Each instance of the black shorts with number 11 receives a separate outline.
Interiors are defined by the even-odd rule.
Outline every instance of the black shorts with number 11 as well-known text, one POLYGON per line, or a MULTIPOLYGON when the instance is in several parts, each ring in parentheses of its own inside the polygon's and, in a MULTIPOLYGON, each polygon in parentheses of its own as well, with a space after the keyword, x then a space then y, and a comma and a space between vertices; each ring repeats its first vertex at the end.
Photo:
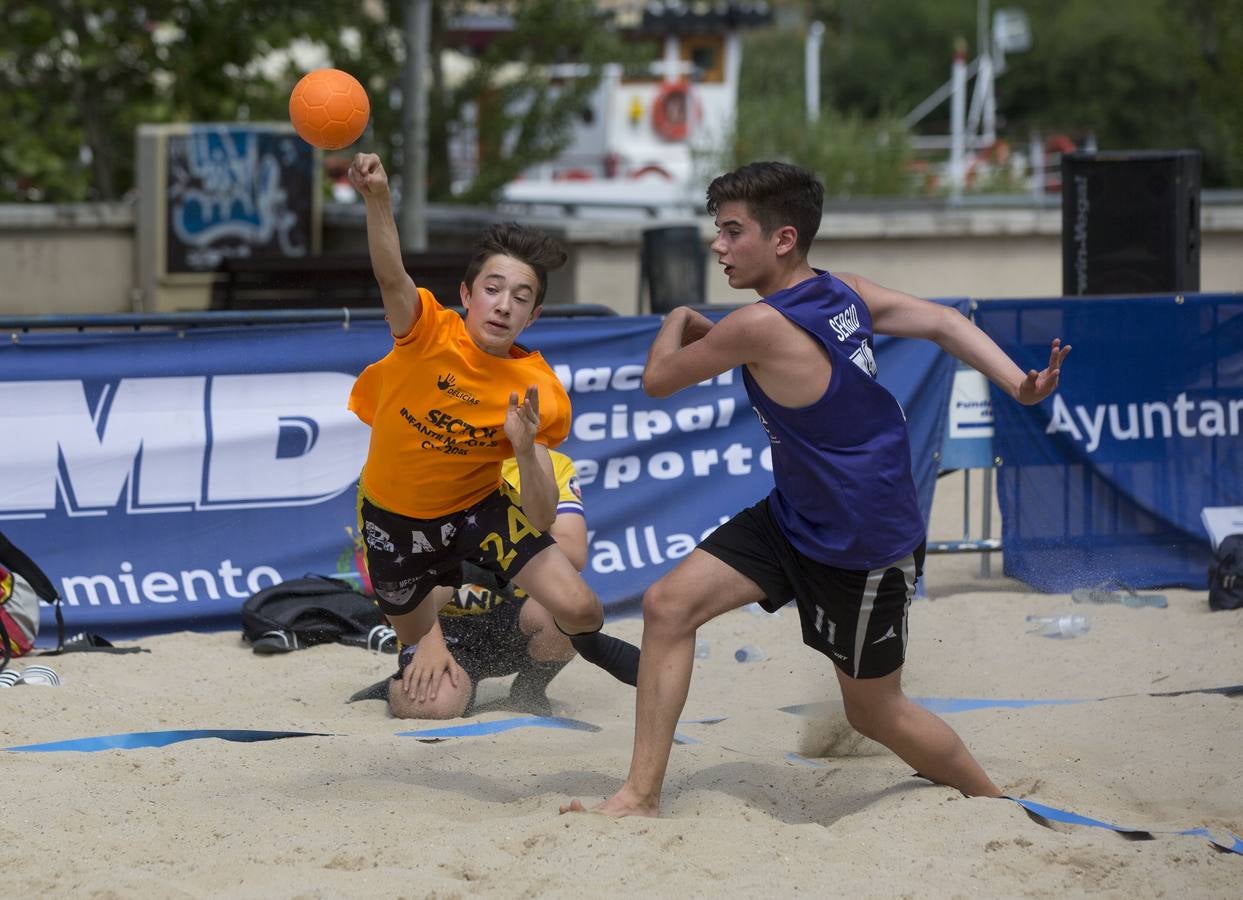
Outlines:
POLYGON ((432 588, 439 585, 456 587, 462 583, 462 563, 469 561, 508 581, 545 548, 555 543, 551 535, 535 528, 522 512, 516 491, 505 484, 466 510, 433 519, 418 519, 391 512, 374 504, 360 492, 358 513, 367 570, 381 610, 388 615, 402 615, 412 612, 432 588))
POLYGON ((889 674, 904 665, 908 639, 908 615, 917 580, 922 573, 926 545, 922 544, 904 558, 872 570, 838 568, 810 558, 794 547, 776 522, 767 498, 733 517, 706 537, 699 547, 757 584, 767 596, 758 603, 771 614, 793 598, 797 603, 805 644, 830 658, 840 671, 853 678, 878 678, 889 674))

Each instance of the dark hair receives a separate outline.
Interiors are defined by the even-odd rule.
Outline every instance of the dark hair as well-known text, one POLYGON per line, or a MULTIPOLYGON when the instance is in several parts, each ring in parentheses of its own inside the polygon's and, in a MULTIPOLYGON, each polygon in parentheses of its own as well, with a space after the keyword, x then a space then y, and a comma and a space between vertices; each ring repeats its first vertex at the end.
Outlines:
POLYGON ((707 211, 715 216, 724 203, 740 201, 746 204, 749 215, 757 221, 766 237, 778 228, 789 225, 794 227, 798 234, 797 249, 806 257, 821 223, 824 188, 812 171, 794 165, 772 161, 752 163, 720 176, 711 182, 707 191, 707 211))
POLYGON ((547 286, 547 273, 561 267, 567 261, 567 254, 560 243, 541 231, 523 226, 513 222, 492 224, 476 242, 463 279, 469 289, 487 261, 497 255, 509 256, 529 266, 534 272, 539 283, 535 305, 539 306, 543 302, 547 286))

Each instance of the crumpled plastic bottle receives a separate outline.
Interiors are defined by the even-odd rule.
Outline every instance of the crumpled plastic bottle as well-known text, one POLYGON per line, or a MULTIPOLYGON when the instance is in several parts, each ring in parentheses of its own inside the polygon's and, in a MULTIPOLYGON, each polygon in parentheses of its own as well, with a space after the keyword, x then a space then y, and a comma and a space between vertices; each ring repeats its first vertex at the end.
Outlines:
POLYGON ((1026 621, 1035 626, 1028 631, 1042 636, 1060 638, 1069 638, 1078 636, 1090 630, 1090 623, 1086 616, 1078 615, 1044 616, 1028 615, 1026 621))

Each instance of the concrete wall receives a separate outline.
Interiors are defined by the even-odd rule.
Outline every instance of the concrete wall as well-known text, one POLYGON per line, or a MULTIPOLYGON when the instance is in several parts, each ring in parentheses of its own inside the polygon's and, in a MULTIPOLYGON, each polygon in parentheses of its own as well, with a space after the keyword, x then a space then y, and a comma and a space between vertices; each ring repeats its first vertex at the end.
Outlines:
POLYGON ((135 286, 135 244, 132 212, 126 204, 35 205, 0 205, 0 315, 99 314, 129 311, 135 286))
MULTIPOLYGON (((857 272, 888 286, 931 297, 1052 297, 1061 293, 1060 208, 915 208, 894 206, 882 209, 829 210, 813 248, 810 261, 817 267, 857 272)), ((0 315, 116 313, 133 309, 137 287, 133 209, 127 204, 54 206, 0 205, 0 315)), ((600 303, 627 315, 639 311, 639 250, 643 228, 666 220, 597 221, 565 215, 522 218, 563 238, 572 252, 569 264, 550 279, 549 303, 600 303)), ((1201 291, 1243 292, 1243 196, 1213 203, 1206 194, 1202 219, 1201 291)), ((441 207, 430 212, 429 230, 433 247, 463 247, 496 213, 441 207)), ((357 204, 325 209, 324 252, 365 250, 362 209, 357 204)), ((204 309, 209 301, 206 287, 164 287, 149 310, 204 309)), ((754 296, 730 290, 712 257, 708 259, 707 302, 729 304, 749 302, 754 296)), ((706 244, 715 232, 710 218, 695 219, 706 244)))
MULTIPOLYGON (((896 208, 876 211, 828 211, 809 256, 814 267, 855 272, 888 286, 926 297, 967 296, 981 298, 1057 297, 1062 290, 1061 208, 1029 209, 994 209, 986 208, 913 210, 896 208)), ((535 223, 564 234, 573 249, 572 296, 580 302, 604 303, 627 315, 635 312, 639 288, 638 253, 643 225, 629 222, 606 225, 544 218, 535 223)), ((1202 208, 1201 292, 1243 292, 1243 198, 1202 208)), ((731 290, 711 253, 708 260, 707 303, 738 304, 755 299, 753 294, 731 290)), ((711 219, 696 221, 706 244, 715 233, 711 219)))

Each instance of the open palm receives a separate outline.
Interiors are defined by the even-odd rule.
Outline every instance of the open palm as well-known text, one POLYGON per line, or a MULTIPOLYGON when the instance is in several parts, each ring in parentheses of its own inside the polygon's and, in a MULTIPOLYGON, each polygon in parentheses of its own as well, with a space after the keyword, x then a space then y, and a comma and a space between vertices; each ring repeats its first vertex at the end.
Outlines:
POLYGON ((504 425, 504 431, 516 454, 524 452, 530 449, 538 432, 540 423, 538 389, 533 386, 526 388, 525 396, 520 404, 517 392, 511 392, 504 425))
POLYGON ((1058 386, 1061 366, 1071 349, 1070 344, 1062 347, 1059 337, 1052 340, 1048 367, 1041 371, 1030 370, 1019 387, 1016 399, 1026 405, 1031 405, 1039 402, 1051 394, 1058 386))

